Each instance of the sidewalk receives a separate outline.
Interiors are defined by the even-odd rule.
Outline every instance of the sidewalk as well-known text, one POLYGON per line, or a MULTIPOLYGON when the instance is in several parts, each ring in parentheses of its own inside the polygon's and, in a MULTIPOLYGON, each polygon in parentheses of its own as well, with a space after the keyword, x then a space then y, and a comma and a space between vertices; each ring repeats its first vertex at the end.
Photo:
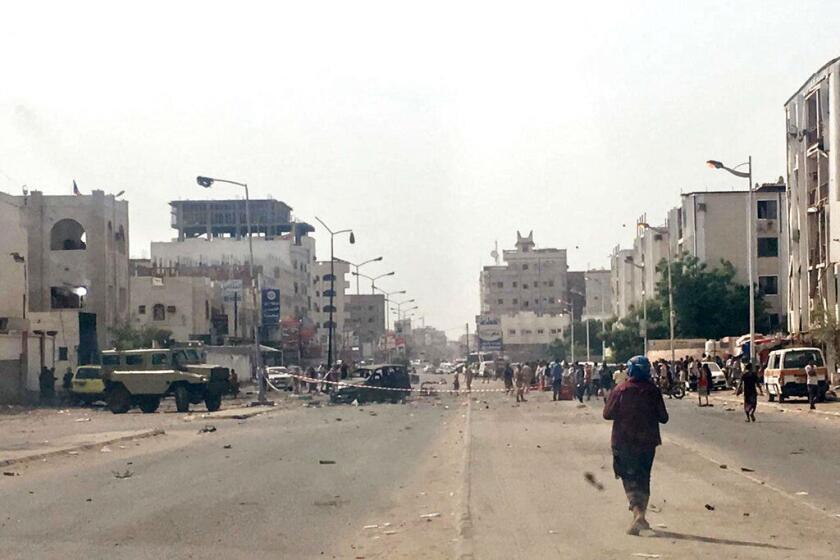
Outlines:
MULTIPOLYGON (((759 408, 770 408, 785 413, 813 414, 836 418, 840 418, 840 401, 829 401, 821 403, 817 403, 816 410, 810 410, 806 399, 797 399, 783 403, 773 402, 768 402, 766 395, 762 397, 763 396, 759 395, 759 408)), ((710 393, 710 401, 715 401, 728 406, 737 407, 743 407, 743 397, 735 395, 734 390, 725 390, 710 393)), ((687 393, 685 399, 697 398, 695 393, 687 393)))

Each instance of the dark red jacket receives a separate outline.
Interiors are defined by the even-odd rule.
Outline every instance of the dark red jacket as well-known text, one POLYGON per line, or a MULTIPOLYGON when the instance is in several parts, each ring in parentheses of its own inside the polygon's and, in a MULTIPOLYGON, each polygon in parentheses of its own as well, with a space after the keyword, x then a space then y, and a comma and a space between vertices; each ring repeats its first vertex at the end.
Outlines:
POLYGON ((653 449, 662 443, 658 424, 667 422, 669 418, 660 389, 649 380, 641 380, 630 378, 612 391, 603 411, 603 417, 608 420, 613 420, 612 437, 612 447, 640 451, 653 449))

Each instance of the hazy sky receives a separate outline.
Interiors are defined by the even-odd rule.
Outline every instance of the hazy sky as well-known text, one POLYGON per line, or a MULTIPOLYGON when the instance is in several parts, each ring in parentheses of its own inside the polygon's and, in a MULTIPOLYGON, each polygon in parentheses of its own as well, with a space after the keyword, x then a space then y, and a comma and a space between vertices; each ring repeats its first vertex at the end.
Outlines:
MULTIPOLYGON (((497 239, 501 248, 511 248, 518 230, 532 230, 538 246, 568 248, 571 267, 606 267, 612 246, 631 243, 635 218, 646 211, 650 222, 661 222, 682 191, 731 187, 730 178, 705 168, 706 158, 738 163, 753 155, 757 181, 770 181, 785 173, 783 103, 821 65, 840 54, 840 10, 834 1, 556 2, 276 2, 267 7, 247 2, 141 2, 131 10, 119 2, 20 2, 4 7, 0 49, 0 190, 18 194, 23 184, 50 194, 70 194, 74 177, 82 190, 126 191, 130 206, 132 256, 148 255, 150 241, 171 239, 168 200, 208 196, 193 180, 200 173, 249 182, 254 197, 270 195, 291 205, 296 216, 312 223, 316 214, 335 228, 355 228, 357 245, 337 242, 337 256, 355 261, 382 255, 386 261, 369 266, 368 273, 398 272, 381 286, 405 290, 418 301, 427 322, 455 336, 478 310, 478 275, 497 239)), ((320 258, 329 258, 327 240, 317 232, 320 258)), ((222 197, 240 194, 220 187, 213 195, 222 197)))

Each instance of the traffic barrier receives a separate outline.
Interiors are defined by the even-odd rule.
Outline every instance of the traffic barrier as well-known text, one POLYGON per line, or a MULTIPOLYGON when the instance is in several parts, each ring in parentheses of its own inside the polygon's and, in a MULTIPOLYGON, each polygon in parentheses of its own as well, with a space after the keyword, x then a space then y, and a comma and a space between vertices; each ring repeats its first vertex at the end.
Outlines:
MULTIPOLYGON (((497 389, 477 389, 475 388, 468 390, 466 388, 457 390, 448 388, 442 388, 446 385, 441 384, 441 388, 433 387, 427 389, 436 393, 458 394, 467 393, 492 393, 513 392, 516 388, 508 389, 503 388, 497 389)), ((303 382, 309 383, 330 385, 338 388, 359 385, 351 383, 343 381, 330 381, 312 378, 305 376, 296 374, 288 373, 289 376, 303 382)), ((370 386, 366 386, 366 389, 374 390, 412 393, 410 392, 420 393, 427 388, 416 389, 394 388, 370 386)), ((283 390, 276 387, 266 378, 267 384, 273 389, 277 391, 283 390)))

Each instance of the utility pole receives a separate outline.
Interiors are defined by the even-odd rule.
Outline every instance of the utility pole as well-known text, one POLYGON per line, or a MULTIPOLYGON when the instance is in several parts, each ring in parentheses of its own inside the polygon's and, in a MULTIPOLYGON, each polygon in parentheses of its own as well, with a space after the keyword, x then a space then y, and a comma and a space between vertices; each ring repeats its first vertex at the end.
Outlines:
POLYGON ((466 356, 468 360, 468 358, 470 353, 469 338, 469 324, 468 322, 464 325, 466 325, 466 356))

